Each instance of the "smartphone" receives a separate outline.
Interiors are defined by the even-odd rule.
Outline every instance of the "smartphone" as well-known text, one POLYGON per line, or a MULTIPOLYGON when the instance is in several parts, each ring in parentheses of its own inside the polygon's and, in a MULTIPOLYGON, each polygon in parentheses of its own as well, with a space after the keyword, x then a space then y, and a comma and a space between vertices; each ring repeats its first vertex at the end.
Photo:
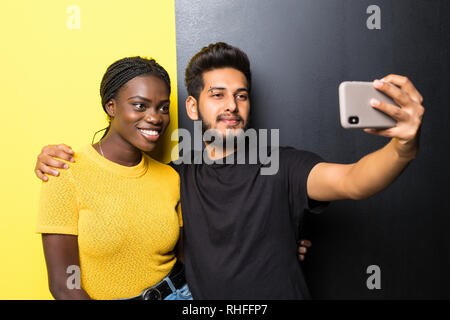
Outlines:
POLYGON ((392 99, 374 87, 372 82, 348 81, 344 81, 339 86, 339 96, 340 118, 341 126, 346 129, 357 128, 357 129, 368 128, 379 128, 377 129, 394 127, 396 124, 396 120, 395 120, 383 112, 374 108, 370 104, 370 100, 373 98, 386 102, 395 106, 399 107, 392 99))

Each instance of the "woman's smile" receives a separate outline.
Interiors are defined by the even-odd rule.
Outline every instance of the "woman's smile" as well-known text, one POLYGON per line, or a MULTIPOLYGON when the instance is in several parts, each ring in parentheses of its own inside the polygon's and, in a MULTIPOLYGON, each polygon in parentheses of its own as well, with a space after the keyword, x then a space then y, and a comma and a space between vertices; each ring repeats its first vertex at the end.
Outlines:
POLYGON ((147 140, 151 142, 156 142, 159 138, 161 136, 160 131, 161 133, 161 129, 150 129, 138 128, 138 130, 143 137, 147 140))

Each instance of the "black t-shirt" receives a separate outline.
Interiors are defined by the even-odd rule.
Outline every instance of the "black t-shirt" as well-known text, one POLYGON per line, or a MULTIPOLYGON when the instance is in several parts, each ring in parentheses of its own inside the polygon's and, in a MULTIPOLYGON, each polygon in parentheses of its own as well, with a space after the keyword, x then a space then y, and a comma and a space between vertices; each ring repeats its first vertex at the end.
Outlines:
POLYGON ((279 152, 279 169, 276 175, 260 175, 261 164, 193 164, 171 165, 180 173, 181 189, 181 204, 184 230, 183 239, 186 277, 194 299, 310 299, 298 258, 297 242, 302 218, 306 211, 319 212, 329 203, 313 201, 307 197, 306 184, 309 173, 316 164, 324 161, 321 157, 311 152, 298 150, 288 147, 280 147, 279 152))

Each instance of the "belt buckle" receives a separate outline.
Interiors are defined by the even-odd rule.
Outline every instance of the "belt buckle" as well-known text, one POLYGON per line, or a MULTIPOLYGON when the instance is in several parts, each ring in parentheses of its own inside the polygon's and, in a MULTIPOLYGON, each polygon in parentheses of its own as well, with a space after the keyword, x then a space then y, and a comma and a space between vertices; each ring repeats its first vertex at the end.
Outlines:
POLYGON ((160 291, 156 288, 149 288, 144 291, 142 295, 144 301, 145 300, 162 300, 162 296, 160 291))

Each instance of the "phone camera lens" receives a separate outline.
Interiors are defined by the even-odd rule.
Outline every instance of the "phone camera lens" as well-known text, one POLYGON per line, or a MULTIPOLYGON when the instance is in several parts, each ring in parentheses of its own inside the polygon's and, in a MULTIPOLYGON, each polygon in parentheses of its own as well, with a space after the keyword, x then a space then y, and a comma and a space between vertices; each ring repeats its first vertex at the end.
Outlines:
POLYGON ((358 124, 359 122, 359 118, 356 116, 351 116, 348 118, 348 122, 351 124, 358 124))

